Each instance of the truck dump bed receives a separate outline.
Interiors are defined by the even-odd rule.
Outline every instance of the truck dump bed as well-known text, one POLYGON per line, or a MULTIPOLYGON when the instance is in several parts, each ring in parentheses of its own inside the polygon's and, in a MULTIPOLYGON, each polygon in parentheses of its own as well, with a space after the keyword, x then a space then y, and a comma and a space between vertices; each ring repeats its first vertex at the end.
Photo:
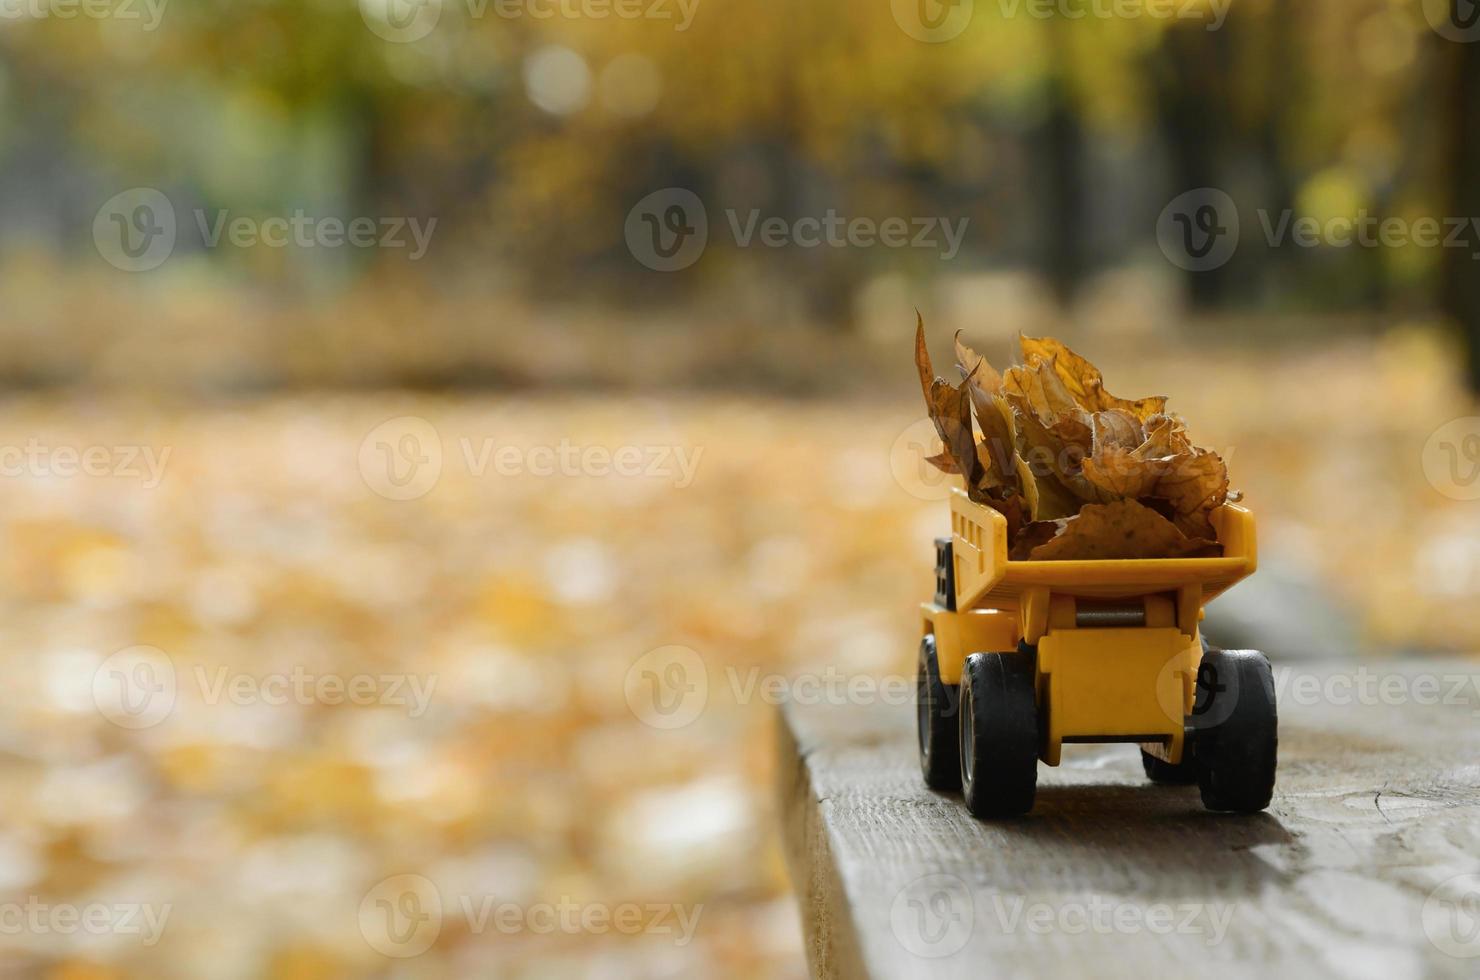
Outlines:
POLYGON ((1009 561, 1006 518, 994 509, 971 501, 963 489, 952 490, 951 513, 957 607, 962 610, 982 607, 1013 609, 1025 591, 1045 588, 1054 593, 1092 599, 1118 599, 1177 591, 1190 586, 1200 586, 1204 604, 1255 571, 1257 561, 1254 516, 1246 509, 1230 503, 1214 511, 1211 518, 1225 553, 1221 558, 1201 558, 1074 561, 1009 561))

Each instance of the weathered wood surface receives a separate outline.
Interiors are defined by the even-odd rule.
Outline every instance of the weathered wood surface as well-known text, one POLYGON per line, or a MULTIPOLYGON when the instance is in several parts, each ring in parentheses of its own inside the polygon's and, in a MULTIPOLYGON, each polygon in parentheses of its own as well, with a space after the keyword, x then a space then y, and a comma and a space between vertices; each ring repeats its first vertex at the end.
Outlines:
POLYGON ((956 796, 926 790, 916 764, 913 707, 906 705, 788 705, 781 714, 779 781, 786 842, 814 976, 832 978, 1111 976, 1140 978, 1225 976, 1480 977, 1480 663, 1275 665, 1281 711, 1280 771, 1272 809, 1257 816, 1213 815, 1202 810, 1196 787, 1157 787, 1145 782, 1135 746, 1066 746, 1062 768, 1041 767, 1037 807, 1027 819, 990 824, 974 821, 956 796))

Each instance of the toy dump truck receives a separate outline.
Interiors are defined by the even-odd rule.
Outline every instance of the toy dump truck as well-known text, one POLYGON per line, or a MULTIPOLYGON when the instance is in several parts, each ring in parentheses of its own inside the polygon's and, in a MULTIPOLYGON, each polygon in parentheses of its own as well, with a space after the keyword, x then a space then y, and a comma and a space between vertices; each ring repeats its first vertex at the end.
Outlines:
POLYGON ((1271 668, 1263 653, 1212 649, 1198 630, 1205 604, 1256 570, 1255 518, 1247 509, 1228 503, 1211 514, 1223 551, 1222 557, 1083 561, 1009 561, 1006 518, 955 489, 950 500, 952 537, 937 541, 936 596, 923 606, 923 635, 919 657, 917 699, 920 760, 926 784, 940 791, 960 790, 971 813, 981 819, 1025 814, 1034 804, 1038 761, 1058 766, 1065 742, 1138 742, 1146 775, 1156 783, 1198 783, 1204 805, 1215 811, 1255 812, 1270 805, 1277 758, 1277 712, 1271 668))

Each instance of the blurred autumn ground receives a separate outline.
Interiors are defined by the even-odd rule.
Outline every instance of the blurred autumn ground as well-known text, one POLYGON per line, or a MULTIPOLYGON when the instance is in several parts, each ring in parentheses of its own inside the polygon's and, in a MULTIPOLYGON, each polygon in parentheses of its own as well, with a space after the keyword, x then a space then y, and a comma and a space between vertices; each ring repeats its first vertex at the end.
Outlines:
MULTIPOLYGON (((126 391, 41 391, 7 398, 0 414, 0 446, 147 448, 160 467, 93 476, 25 473, 0 481, 0 655, 8 660, 1 783, 9 805, 0 848, 4 895, 52 903, 144 902, 173 909, 156 947, 116 933, 82 938, 45 931, 0 935, 13 975, 368 976, 388 963, 365 933, 360 906, 384 878, 413 872, 435 882, 446 908, 440 933, 402 976, 801 976, 800 936, 774 840, 769 777, 776 677, 811 679, 797 696, 831 696, 856 678, 889 678, 876 697, 909 697, 918 601, 930 591, 930 538, 945 528, 945 510, 920 464, 920 414, 906 320, 890 353, 899 370, 867 391, 824 400, 729 394, 323 392, 206 400, 126 391), (452 911, 461 898, 512 903, 670 904, 699 912, 691 944, 660 934, 497 933, 452 911), (159 649, 174 668, 179 697, 162 721, 130 731, 99 710, 94 676, 110 653, 137 644, 159 649), (430 692, 424 703, 234 702, 213 686, 221 679, 293 674, 411 678, 430 692), (632 700, 632 672, 649 650, 690 649, 704 665, 703 709, 673 729, 632 700), (377 433, 394 449, 408 418, 432 427, 441 469, 404 501, 378 468, 377 433), (560 447, 666 449, 694 465, 617 475, 596 456, 559 456, 560 447)), ((1425 329, 1404 328, 1284 352, 1231 342, 1106 344, 1064 333, 1102 363, 1113 391, 1168 394, 1204 443, 1222 452, 1262 523, 1262 555, 1340 597, 1373 650, 1480 648, 1480 511, 1436 493, 1424 476, 1423 453, 1437 422, 1471 413, 1450 348, 1425 329)), ((1005 360, 1005 338, 978 343, 1005 360)))

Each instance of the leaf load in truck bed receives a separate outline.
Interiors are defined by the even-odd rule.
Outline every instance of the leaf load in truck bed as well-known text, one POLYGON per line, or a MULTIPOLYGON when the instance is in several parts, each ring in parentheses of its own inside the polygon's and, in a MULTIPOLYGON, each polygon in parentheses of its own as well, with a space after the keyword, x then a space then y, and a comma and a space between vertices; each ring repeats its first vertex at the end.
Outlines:
POLYGON ((1212 557, 1222 554, 1210 514, 1238 495, 1230 493, 1226 466, 1217 453, 1193 445, 1182 419, 1168 412, 1165 396, 1125 400, 1106 391, 1101 373, 1090 362, 1053 338, 1020 337, 1022 363, 1001 372, 956 337, 955 351, 961 382, 955 385, 933 374, 922 317, 917 328, 915 357, 928 411, 945 448, 929 462, 945 472, 961 476, 970 499, 998 510, 1007 520, 1011 559, 1032 561, 1212 557))

